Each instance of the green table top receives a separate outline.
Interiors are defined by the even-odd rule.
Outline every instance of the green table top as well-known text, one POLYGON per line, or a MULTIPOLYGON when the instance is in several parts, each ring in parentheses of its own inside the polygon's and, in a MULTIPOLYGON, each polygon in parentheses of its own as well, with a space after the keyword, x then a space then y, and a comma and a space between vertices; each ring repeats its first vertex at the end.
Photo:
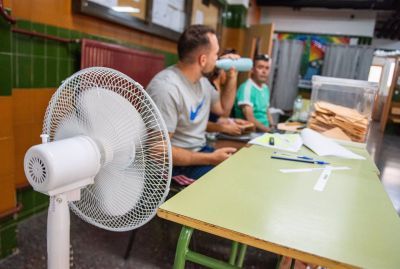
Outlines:
MULTIPOLYGON (((278 253, 326 266, 374 268, 400 268, 400 220, 377 176, 377 170, 370 158, 366 160, 348 160, 332 157, 318 157, 318 159, 329 161, 332 166, 349 166, 352 170, 337 170, 332 172, 324 190, 320 192, 312 189, 322 171, 284 174, 278 169, 287 168, 300 168, 317 167, 319 165, 270 159, 273 150, 258 146, 244 148, 193 184, 167 201, 160 207, 159 216, 190 226, 188 222, 181 222, 179 218, 186 218, 203 224, 208 227, 206 231, 220 235, 221 233, 213 232, 213 227, 222 228, 228 239, 241 239, 229 236, 229 232, 239 235, 244 235, 250 239, 242 242, 278 253), (176 218, 165 217, 169 214, 176 218)), ((309 150, 302 148, 301 153, 313 155, 309 150)), ((359 149, 355 152, 368 155, 365 150, 359 149)), ((191 226, 199 229, 198 225, 191 226)))

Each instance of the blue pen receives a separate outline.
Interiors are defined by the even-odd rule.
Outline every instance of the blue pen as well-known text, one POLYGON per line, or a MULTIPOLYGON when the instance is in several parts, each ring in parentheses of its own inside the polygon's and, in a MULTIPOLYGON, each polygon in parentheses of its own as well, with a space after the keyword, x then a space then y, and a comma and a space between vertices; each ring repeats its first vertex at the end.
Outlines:
POLYGON ((277 159, 291 161, 299 162, 310 163, 314 164, 325 165, 329 164, 328 162, 316 160, 310 160, 294 158, 281 157, 277 156, 271 156, 272 159, 277 159))
POLYGON ((300 159, 309 160, 315 160, 311 157, 305 156, 304 155, 300 156, 292 154, 283 153, 279 152, 274 152, 274 154, 277 154, 291 157, 295 157, 300 159))

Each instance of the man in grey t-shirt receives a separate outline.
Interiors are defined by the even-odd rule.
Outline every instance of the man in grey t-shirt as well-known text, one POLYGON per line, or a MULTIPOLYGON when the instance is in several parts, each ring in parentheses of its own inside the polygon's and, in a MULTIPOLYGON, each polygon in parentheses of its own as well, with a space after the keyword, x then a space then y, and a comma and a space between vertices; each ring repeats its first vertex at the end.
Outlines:
MULTIPOLYGON (((183 174, 190 178, 197 179, 235 152, 236 148, 223 148, 215 150, 206 146, 205 132, 210 111, 221 116, 228 116, 232 108, 235 96, 235 88, 226 89, 220 94, 214 90, 212 86, 204 76, 213 70, 218 56, 219 47, 217 38, 213 29, 202 25, 192 25, 185 30, 178 42, 178 51, 179 61, 176 65, 163 70, 154 77, 148 86, 147 90, 161 112, 171 138, 173 163, 173 175, 183 174)), ((224 55, 225 58, 238 58, 238 55, 224 55)), ((236 76, 231 78, 236 79, 236 76)))

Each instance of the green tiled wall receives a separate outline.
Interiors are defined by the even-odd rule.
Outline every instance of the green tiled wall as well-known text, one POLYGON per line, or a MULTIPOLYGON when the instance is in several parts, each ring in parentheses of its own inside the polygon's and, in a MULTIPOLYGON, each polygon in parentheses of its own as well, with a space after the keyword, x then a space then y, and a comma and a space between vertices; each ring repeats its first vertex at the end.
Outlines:
POLYGON ((0 19, 0 95, 10 95, 12 86, 12 54, 11 33, 11 28, 9 24, 0 19))
MULTIPOLYGON (((59 42, 25 35, 11 32, 11 26, 1 18, 0 21, 0 95, 11 95, 12 88, 31 88, 58 87, 64 79, 80 69, 80 43, 71 43, 67 44, 59 42)), ((165 66, 171 65, 177 61, 177 54, 151 49, 141 46, 97 36, 87 34, 72 30, 32 22, 23 20, 18 20, 16 27, 27 30, 70 39, 88 38, 111 43, 117 43, 129 47, 165 55, 165 66)))
MULTIPOLYGON (((14 60, 14 67, 13 69, 15 74, 13 84, 14 88, 25 88, 54 87, 58 86, 62 79, 73 73, 77 64, 77 61, 73 54, 62 54, 62 51, 68 49, 69 45, 56 42, 57 41, 46 41, 42 39, 30 37, 19 34, 13 34, 14 60), (67 62, 66 68, 60 69, 61 62, 67 62)), ((58 35, 57 29, 55 27, 40 25, 24 21, 17 24, 18 27, 23 29, 35 31, 53 35, 58 35)))
POLYGON ((372 38, 368 37, 358 37, 358 44, 361 45, 371 45, 372 41, 372 38))
MULTIPOLYGON (((35 37, 31 37, 16 33, 11 32, 11 26, 0 17, 0 95, 6 96, 11 95, 12 88, 33 88, 58 87, 64 79, 80 69, 80 43, 74 43, 67 44, 35 37)), ((22 211, 9 218, 0 221, 0 259, 13 253, 17 246, 17 224, 28 217, 42 211, 48 207, 48 197, 32 190, 30 187, 26 189, 17 191, 17 202, 23 206, 22 211)), ((65 38, 72 39, 88 38, 111 43, 117 43, 129 47, 165 55, 165 64, 166 66, 176 63, 178 59, 176 54, 147 48, 128 43, 97 36, 86 34, 80 32, 32 22, 23 20, 17 22, 16 27, 23 29, 65 38)))
MULTIPOLYGON (((0 95, 10 95, 12 88, 28 88, 57 87, 61 81, 79 69, 79 44, 66 44, 55 41, 47 40, 35 37, 31 37, 16 33, 12 33, 10 25, 1 19, 0 24, 0 70, 0 80, 1 82, 0 95)), ((71 38, 71 31, 41 24, 34 23, 27 21, 18 21, 16 27, 23 29, 67 38, 71 38)))
POLYGON ((234 28, 242 28, 246 27, 247 8, 245 6, 241 5, 228 5, 226 9, 223 13, 223 25, 227 27, 234 28))

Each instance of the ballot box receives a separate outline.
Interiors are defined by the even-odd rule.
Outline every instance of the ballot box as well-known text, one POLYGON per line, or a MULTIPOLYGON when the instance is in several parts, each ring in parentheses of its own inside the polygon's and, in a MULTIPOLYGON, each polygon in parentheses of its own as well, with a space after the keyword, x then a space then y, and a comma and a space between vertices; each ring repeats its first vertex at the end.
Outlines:
POLYGON ((334 138, 358 142, 365 142, 369 131, 371 116, 378 89, 378 83, 358 80, 347 79, 319 76, 312 76, 312 88, 310 110, 310 116, 308 122, 308 127, 328 136, 334 138))

